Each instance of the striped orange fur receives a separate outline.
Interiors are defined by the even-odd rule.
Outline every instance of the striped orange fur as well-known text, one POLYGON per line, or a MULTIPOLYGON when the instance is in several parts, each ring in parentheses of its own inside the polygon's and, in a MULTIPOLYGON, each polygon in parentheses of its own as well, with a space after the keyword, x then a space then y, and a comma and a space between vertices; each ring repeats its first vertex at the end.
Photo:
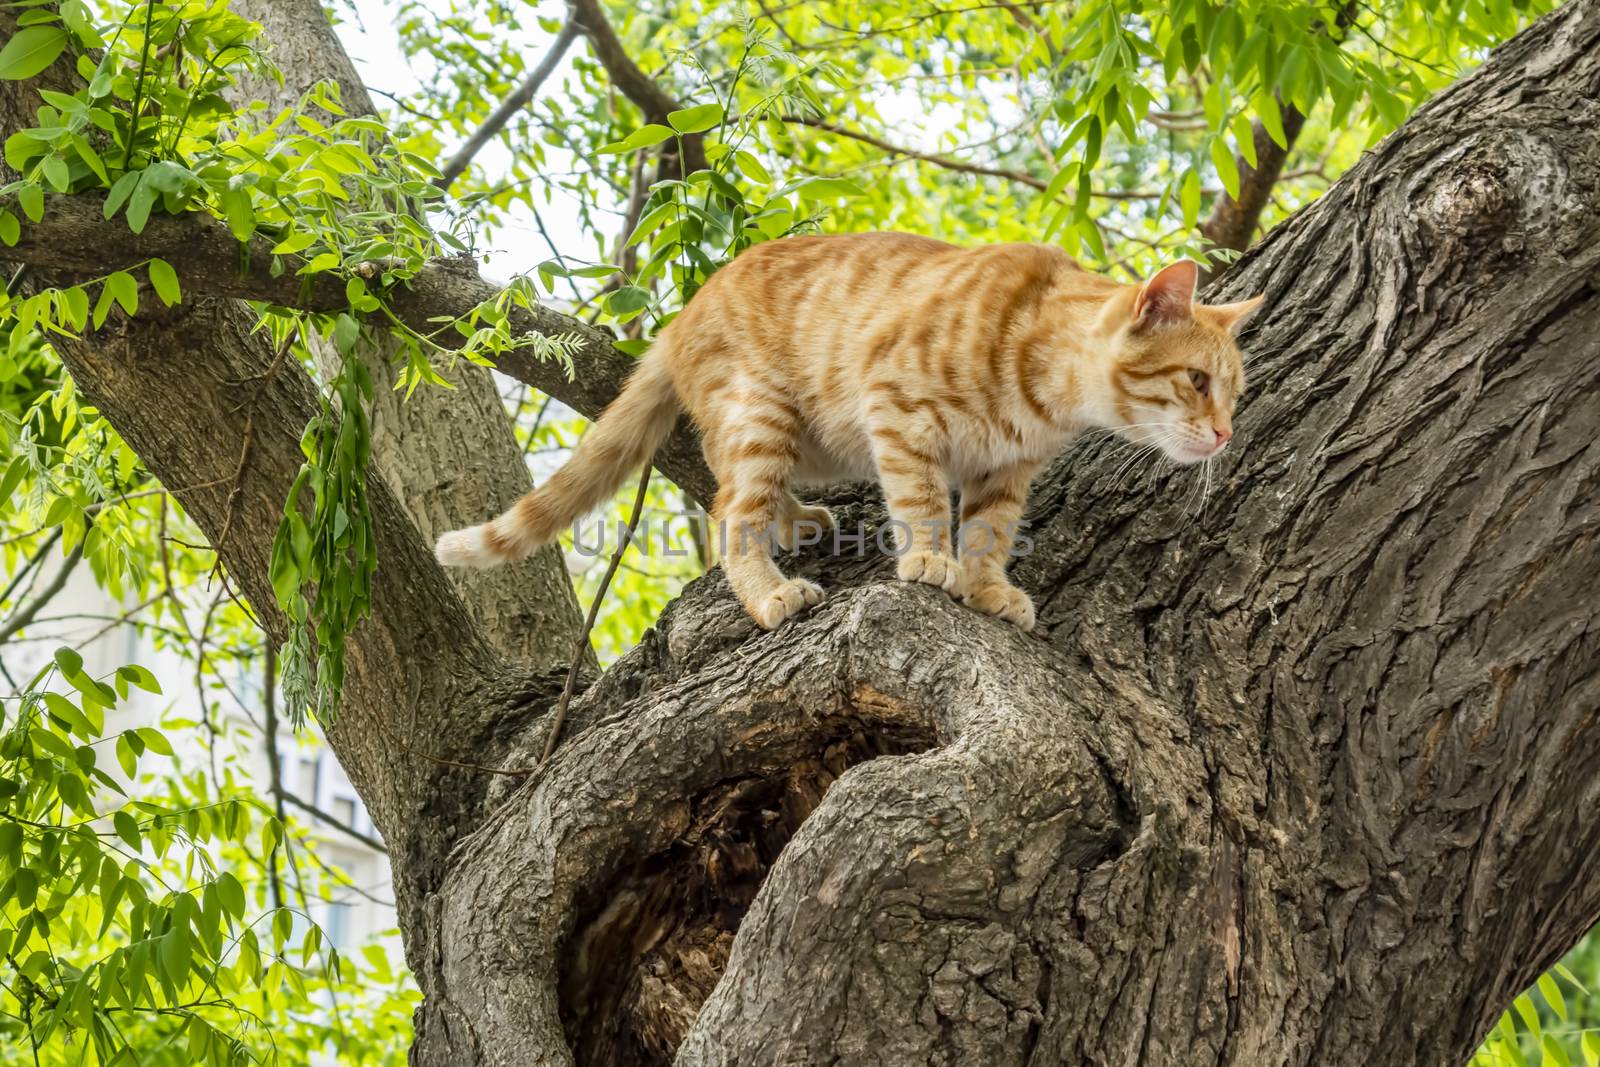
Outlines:
POLYGON ((436 554, 446 564, 487 566, 528 555, 604 500, 651 455, 685 408, 702 432, 705 456, 720 485, 712 514, 722 527, 723 565, 736 595, 759 624, 769 629, 822 599, 814 583, 783 576, 770 556, 768 537, 791 545, 797 523, 830 524, 824 509, 803 506, 790 492, 793 485, 876 475, 902 540, 899 577, 939 586, 978 609, 1031 629, 1034 606, 1004 574, 1011 542, 1033 475, 1078 431, 1103 426, 1186 465, 1219 453, 1231 436, 1233 407, 1245 381, 1234 334, 1262 298, 1213 307, 1194 304, 1195 263, 1176 261, 1142 284, 1126 285, 1084 270, 1059 249, 1029 243, 963 248, 915 235, 875 233, 788 239, 755 246, 716 273, 657 339, 622 393, 590 430, 567 465, 497 520, 441 537, 436 554), (961 491, 960 522, 982 531, 953 542, 950 489, 961 491))

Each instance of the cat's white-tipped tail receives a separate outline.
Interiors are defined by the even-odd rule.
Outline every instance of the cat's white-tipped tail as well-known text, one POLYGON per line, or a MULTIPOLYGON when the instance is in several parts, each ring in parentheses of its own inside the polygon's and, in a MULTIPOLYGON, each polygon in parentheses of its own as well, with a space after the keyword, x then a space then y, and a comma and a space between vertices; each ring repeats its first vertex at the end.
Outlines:
POLYGON ((678 404, 665 356, 673 334, 671 325, 658 336, 651 351, 641 361, 621 393, 582 438, 569 461, 540 486, 522 497, 510 510, 487 523, 443 534, 434 549, 439 562, 449 566, 488 567, 526 558, 540 548, 556 541, 562 529, 601 505, 629 475, 649 460, 676 423, 678 404))
POLYGON ((504 562, 504 557, 491 551, 486 537, 487 524, 447 532, 441 535, 436 543, 435 554, 439 562, 447 566, 484 568, 494 566, 504 562))

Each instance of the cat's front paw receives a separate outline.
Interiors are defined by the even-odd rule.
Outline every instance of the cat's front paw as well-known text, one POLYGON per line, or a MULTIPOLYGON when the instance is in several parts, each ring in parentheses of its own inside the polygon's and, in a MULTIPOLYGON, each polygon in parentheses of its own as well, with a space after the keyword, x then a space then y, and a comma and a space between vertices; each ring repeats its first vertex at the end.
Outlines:
POLYGON ((785 581, 750 608, 751 613, 758 625, 767 630, 774 629, 787 619, 822 601, 824 594, 820 587, 804 579, 794 578, 785 581))
POLYGON ((995 582, 968 593, 964 598, 965 603, 976 610, 989 614, 1016 625, 1025 632, 1032 630, 1035 624, 1035 610, 1030 597, 1020 589, 1006 582, 995 582))
POLYGON ((919 582, 936 586, 954 595, 958 595, 961 576, 960 565, 954 557, 942 553, 926 551, 912 551, 900 557, 897 568, 898 577, 902 580, 919 582))

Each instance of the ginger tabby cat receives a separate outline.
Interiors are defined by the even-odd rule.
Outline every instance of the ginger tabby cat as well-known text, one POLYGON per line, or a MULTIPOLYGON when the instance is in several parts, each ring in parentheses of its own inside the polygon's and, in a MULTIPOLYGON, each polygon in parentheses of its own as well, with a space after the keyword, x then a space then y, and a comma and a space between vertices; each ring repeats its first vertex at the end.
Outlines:
POLYGON ((527 556, 603 502, 651 456, 684 407, 702 433, 705 457, 720 486, 714 506, 729 584, 757 623, 768 630, 822 600, 822 590, 807 580, 784 577, 772 559, 770 540, 791 546, 799 523, 832 524, 826 511, 796 501, 790 485, 877 476, 896 526, 899 578, 938 586, 983 611, 1030 630, 1035 616, 1030 598, 1006 579, 1005 567, 1031 479, 1076 432, 1104 427, 1188 465, 1216 456, 1230 440, 1232 409, 1243 387, 1242 359, 1233 335, 1262 298, 1213 307, 1192 303, 1198 268, 1189 260, 1174 262, 1142 284, 1126 285, 1084 270, 1059 249, 1027 243, 966 248, 903 233, 792 237, 755 246, 718 271, 658 338, 620 395, 588 432, 565 467, 496 520, 440 537, 436 555, 446 565, 489 566, 527 556), (961 556, 951 534, 950 487, 960 488, 961 556))

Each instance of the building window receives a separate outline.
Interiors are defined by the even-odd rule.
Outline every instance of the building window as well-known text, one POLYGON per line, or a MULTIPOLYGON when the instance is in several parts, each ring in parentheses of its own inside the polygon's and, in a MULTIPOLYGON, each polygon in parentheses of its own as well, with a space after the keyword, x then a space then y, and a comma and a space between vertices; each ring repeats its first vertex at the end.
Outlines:
POLYGON ((334 948, 342 952, 347 948, 351 933, 351 904, 331 900, 327 905, 326 919, 324 925, 324 933, 327 941, 334 948))

